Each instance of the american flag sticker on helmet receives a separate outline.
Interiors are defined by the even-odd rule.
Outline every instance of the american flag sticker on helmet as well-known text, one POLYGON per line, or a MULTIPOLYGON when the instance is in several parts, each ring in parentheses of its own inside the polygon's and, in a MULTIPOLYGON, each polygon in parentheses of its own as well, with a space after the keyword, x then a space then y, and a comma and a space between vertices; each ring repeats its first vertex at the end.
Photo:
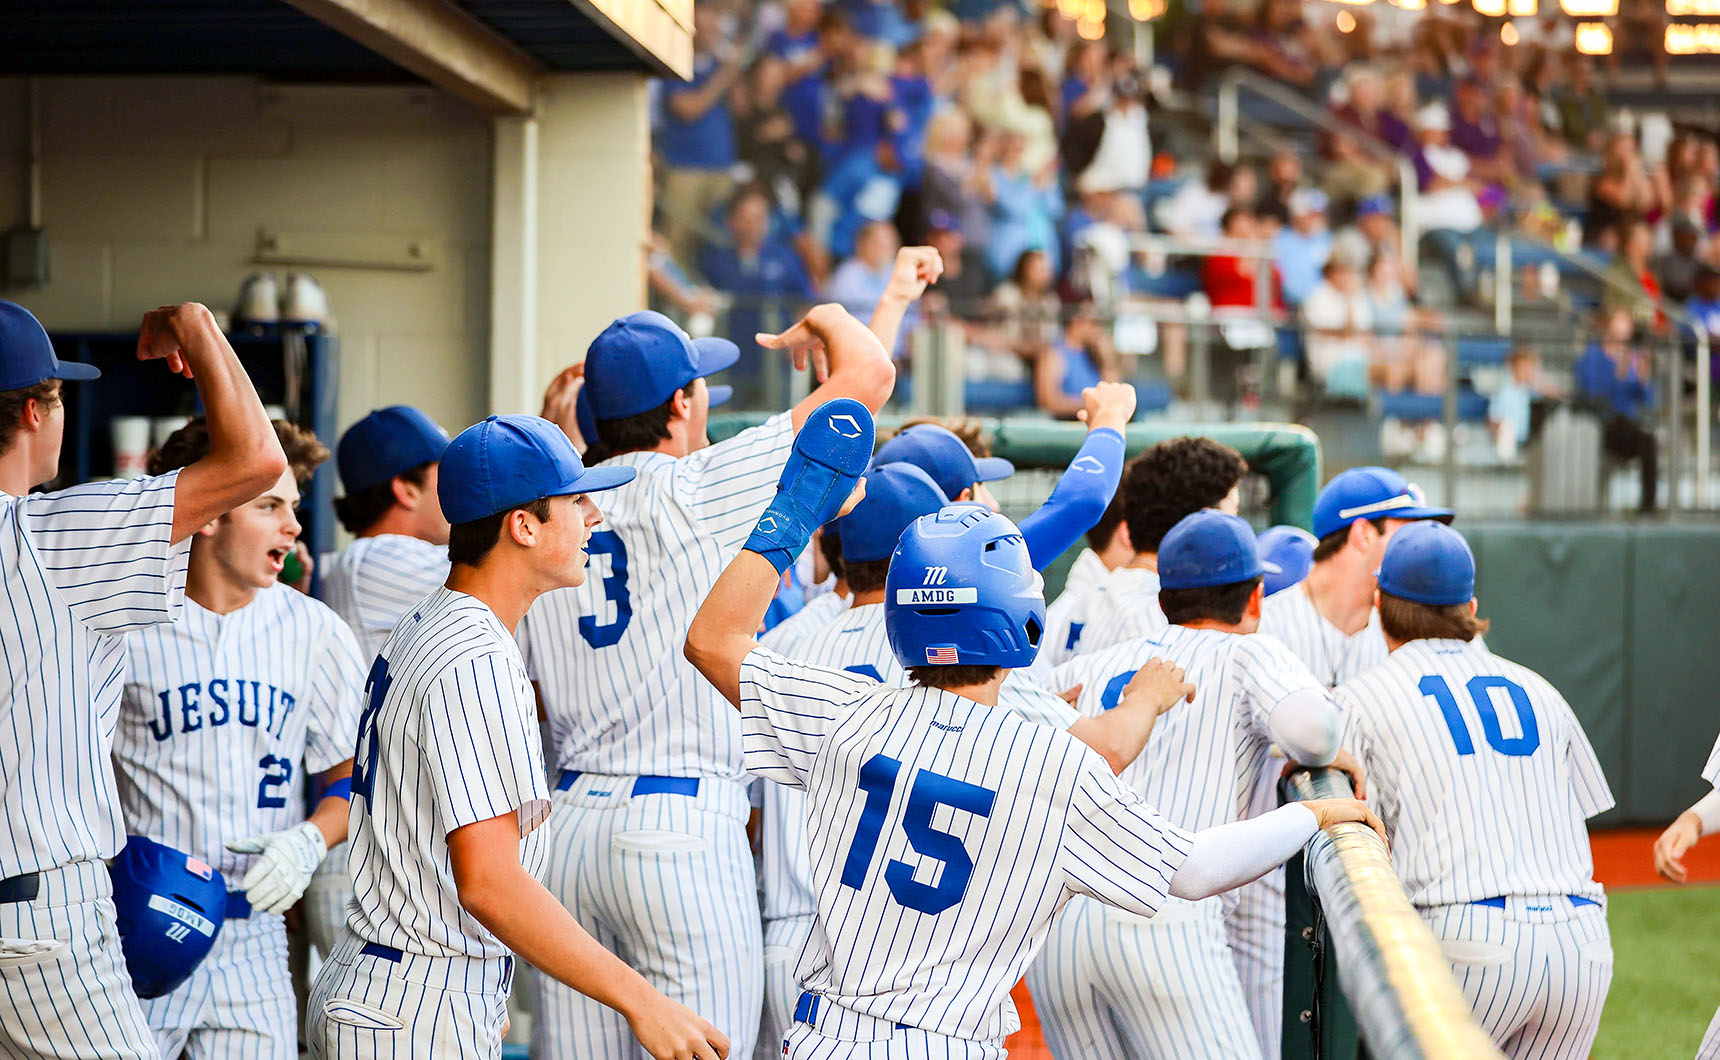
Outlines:
POLYGON ((191 856, 186 856, 186 866, 187 870, 206 880, 212 879, 213 868, 203 861, 191 856))
POLYGON ((928 665, 958 665, 958 650, 953 646, 944 646, 926 647, 926 657, 928 665))

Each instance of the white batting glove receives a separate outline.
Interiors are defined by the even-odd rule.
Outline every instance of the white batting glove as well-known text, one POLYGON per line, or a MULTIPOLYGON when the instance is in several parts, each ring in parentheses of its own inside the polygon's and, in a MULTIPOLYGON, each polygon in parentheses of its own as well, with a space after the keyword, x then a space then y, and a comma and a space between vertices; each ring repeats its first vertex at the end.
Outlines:
POLYGON ((321 829, 307 820, 293 828, 227 843, 228 851, 261 855, 245 875, 240 885, 254 909, 281 914, 296 902, 306 889, 316 869, 329 851, 321 829))

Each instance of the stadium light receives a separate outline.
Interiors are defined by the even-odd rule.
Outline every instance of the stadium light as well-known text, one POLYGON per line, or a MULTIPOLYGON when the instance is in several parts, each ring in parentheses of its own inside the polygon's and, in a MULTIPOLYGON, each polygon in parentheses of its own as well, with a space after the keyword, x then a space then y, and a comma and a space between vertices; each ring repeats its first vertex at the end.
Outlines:
POLYGON ((1394 0, 1396 6, 1402 10, 1411 11, 1418 11, 1426 9, 1426 0, 1394 0))
POLYGON ((1538 12, 1538 0, 1508 0, 1508 13, 1513 17, 1534 17, 1538 12))
POLYGON ((1720 16, 1720 0, 1666 0, 1667 15, 1676 17, 1681 16, 1712 17, 1720 16))
MULTIPOLYGON (((1616 16, 1618 11, 1618 0, 1561 0, 1561 8, 1566 15, 1576 18, 1603 18, 1616 16)), ((1609 52, 1611 46, 1609 33, 1607 46, 1609 52)))
POLYGON ((1507 0, 1473 0, 1473 7, 1479 14, 1489 17, 1499 17, 1505 14, 1507 0))
POLYGON ((1686 55, 1720 53, 1720 24, 1711 23, 1669 25, 1666 30, 1665 47, 1668 54, 1686 55))
POLYGON ((1514 24, 1510 22, 1506 22, 1501 26, 1500 35, 1501 40, 1504 45, 1509 47, 1514 46, 1519 43, 1520 37, 1519 33, 1514 24))
POLYGON ((1578 52, 1585 55, 1607 55, 1613 51, 1613 37, 1610 29, 1606 24, 1597 22, 1578 23, 1575 29, 1575 45, 1578 52))
POLYGON ((1104 23, 1083 18, 1077 20, 1077 32, 1080 37, 1087 40, 1101 40, 1104 36, 1104 23))
POLYGON ((1336 27, 1340 33, 1348 34, 1354 31, 1356 27, 1356 21, 1353 15, 1347 11, 1341 11, 1337 13, 1336 22, 1336 27))

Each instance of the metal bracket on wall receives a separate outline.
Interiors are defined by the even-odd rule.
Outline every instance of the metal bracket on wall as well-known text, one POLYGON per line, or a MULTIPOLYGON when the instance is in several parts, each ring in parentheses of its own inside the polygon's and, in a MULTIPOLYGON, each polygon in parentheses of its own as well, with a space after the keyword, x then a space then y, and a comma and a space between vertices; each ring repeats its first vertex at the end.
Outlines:
POLYGON ((429 271, 439 267, 443 254, 441 239, 430 236, 374 233, 288 232, 259 228, 253 262, 257 264, 335 267, 405 271, 429 271))

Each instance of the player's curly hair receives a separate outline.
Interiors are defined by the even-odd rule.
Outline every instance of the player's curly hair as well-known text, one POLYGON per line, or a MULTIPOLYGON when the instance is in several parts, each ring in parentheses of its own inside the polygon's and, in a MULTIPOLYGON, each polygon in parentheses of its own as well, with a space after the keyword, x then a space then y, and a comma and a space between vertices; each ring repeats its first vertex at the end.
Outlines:
MULTIPOLYGON (((147 471, 153 476, 189 466, 207 456, 212 446, 206 420, 200 417, 191 420, 170 435, 151 456, 147 464, 147 471)), ((272 420, 276 436, 285 454, 296 481, 301 488, 307 485, 317 467, 329 458, 330 452, 309 429, 288 421, 272 420)))
POLYGON ((1220 503, 1248 472, 1247 462, 1235 449, 1205 437, 1183 436, 1156 443, 1125 467, 1120 489, 1124 507, 1124 522, 1128 525, 1134 549, 1140 553, 1156 553, 1164 536, 1183 518, 1192 513, 1220 503))
MULTIPOLYGON (((356 536, 364 534, 396 505, 392 479, 355 491, 349 491, 343 496, 334 499, 333 506, 337 519, 348 532, 356 536)), ((420 487, 425 485, 433 461, 402 471, 396 477, 420 487)))
POLYGON ((1467 603, 1447 606, 1439 606, 1416 603, 1380 590, 1379 611, 1382 631, 1394 640, 1404 642, 1425 639, 1450 639, 1468 642, 1490 629, 1490 621, 1472 614, 1467 603))
POLYGON ((43 406, 44 411, 52 408, 62 402, 61 380, 49 379, 34 385, 0 392, 0 455, 11 449, 22 426, 22 416, 27 403, 32 400, 43 406))
POLYGON ((931 424, 943 427, 958 437, 976 459, 990 457, 992 450, 981 421, 972 417, 953 417, 917 416, 906 421, 895 431, 878 433, 876 444, 880 447, 902 431, 917 425, 931 424))
POLYGON ((1117 529, 1124 521, 1124 505, 1120 494, 1113 497, 1099 521, 1084 534, 1090 548, 1096 552, 1100 552, 1109 547, 1117 529))

